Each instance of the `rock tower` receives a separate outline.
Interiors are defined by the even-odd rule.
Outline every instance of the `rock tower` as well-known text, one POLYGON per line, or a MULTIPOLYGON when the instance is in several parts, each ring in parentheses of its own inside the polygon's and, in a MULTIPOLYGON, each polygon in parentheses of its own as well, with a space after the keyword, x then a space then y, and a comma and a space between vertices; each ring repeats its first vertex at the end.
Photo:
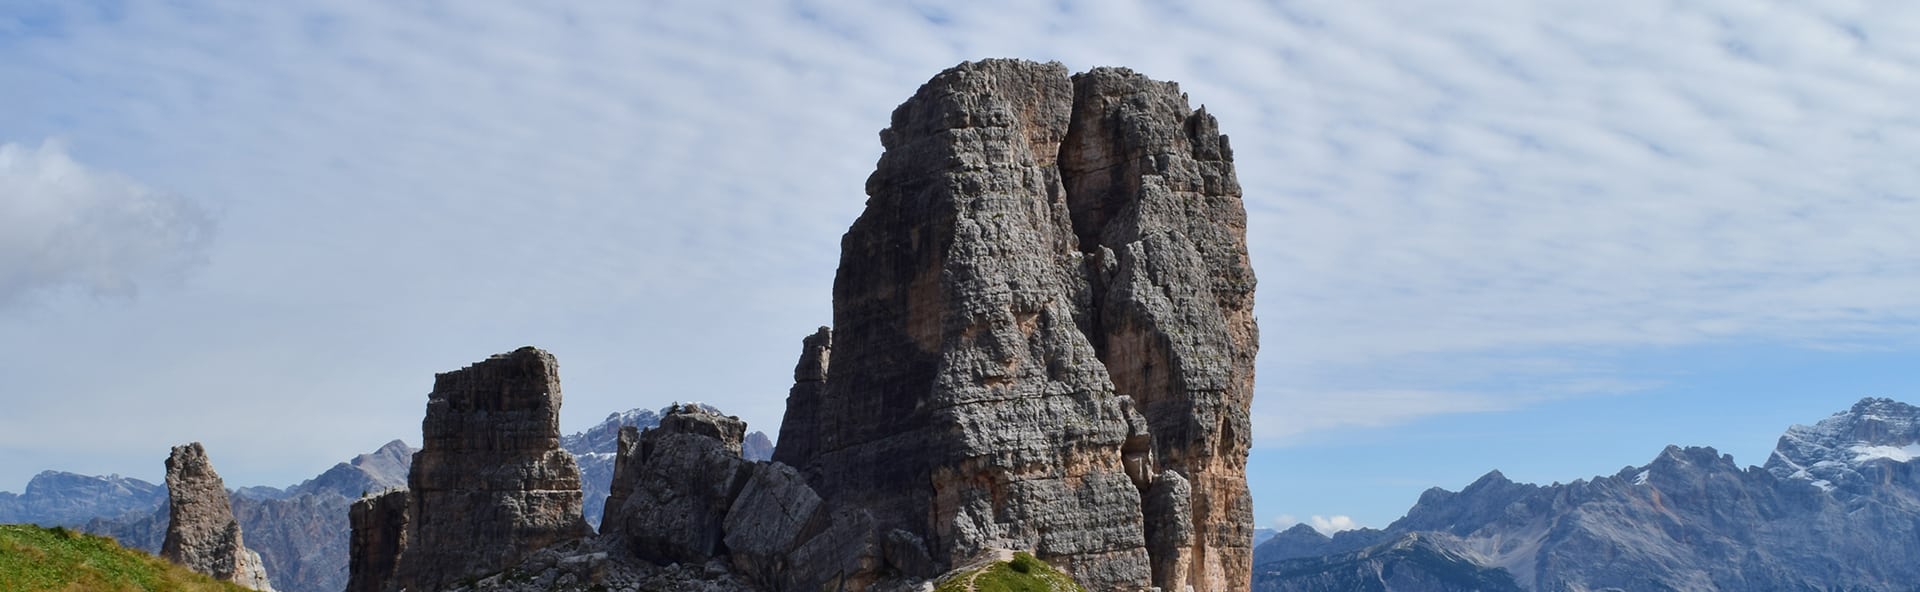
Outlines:
POLYGON ((545 351, 526 346, 455 371, 437 374, 423 423, 423 446, 414 458, 408 481, 404 544, 393 573, 399 586, 412 590, 440 590, 466 577, 494 572, 519 563, 534 551, 560 541, 587 536, 592 531, 583 519, 580 478, 574 458, 560 448, 558 416, 562 401, 556 360, 545 351))
POLYGON ((161 557, 217 579, 230 581, 255 590, 272 591, 269 580, 258 554, 245 546, 240 527, 234 516, 229 495, 199 442, 173 447, 165 463, 169 505, 169 521, 161 551, 161 557))
POLYGON ((1241 590, 1250 584, 1252 518, 1244 477, 1257 331, 1252 314, 1254 279, 1245 248, 1245 214, 1227 140, 1205 109, 1193 111, 1176 85, 1112 67, 1070 76, 1061 64, 987 59, 941 72, 898 109, 881 137, 885 151, 867 185, 868 207, 845 235, 834 289, 834 331, 814 335, 799 368, 774 460, 798 467, 829 506, 863 508, 885 529, 898 529, 924 540, 937 569, 950 568, 996 549, 1030 549, 1095 589, 1241 590))
POLYGON ((1245 245, 1245 215, 1226 137, 1205 109, 1192 110, 1176 85, 1112 67, 1071 76, 1061 64, 989 59, 959 65, 935 77, 893 112, 864 211, 846 234, 834 287, 833 325, 804 338, 772 462, 742 459, 744 423, 692 406, 676 406, 651 431, 621 430, 602 534, 579 545, 553 545, 585 535, 577 470, 558 445, 559 389, 552 356, 528 347, 437 377, 408 491, 365 499, 354 506, 354 592, 429 591, 494 572, 485 585, 519 592, 559 581, 684 590, 693 577, 710 590, 816 591, 917 589, 944 574, 1028 551, 1094 590, 1237 591, 1250 589, 1252 520, 1245 474, 1257 330, 1252 314, 1254 280, 1245 245))

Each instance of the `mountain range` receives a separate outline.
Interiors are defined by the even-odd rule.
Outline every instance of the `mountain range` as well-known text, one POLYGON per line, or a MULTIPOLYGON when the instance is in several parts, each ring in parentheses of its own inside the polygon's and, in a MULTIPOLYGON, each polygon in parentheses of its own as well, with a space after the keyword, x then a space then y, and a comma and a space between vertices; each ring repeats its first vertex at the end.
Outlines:
MULTIPOLYGON (((396 439, 373 451, 339 463, 311 479, 283 488, 264 486, 239 487, 230 492, 234 513, 245 534, 248 546, 259 552, 276 589, 285 592, 339 592, 347 583, 348 507, 362 495, 405 486, 416 449, 396 439)), ((29 523, 49 527, 62 526, 113 537, 125 546, 157 554, 163 541, 168 521, 166 486, 118 475, 94 476, 46 470, 32 478, 22 494, 0 492, 0 523, 29 523)), ((612 464, 618 432, 622 426, 656 427, 664 410, 635 409, 612 414, 590 429, 562 437, 562 447, 575 456, 581 468, 586 519, 598 526, 612 476, 612 464)), ((772 443, 763 432, 748 434, 741 453, 749 459, 764 460, 771 457, 772 443)))
POLYGON ((1545 486, 1513 482, 1495 470, 1457 492, 1437 488, 1426 491, 1406 515, 1383 530, 1365 529, 1325 536, 1301 524, 1258 546, 1253 589, 1260 592, 1339 590, 1493 590, 1574 591, 1625 590, 1914 590, 1920 575, 1920 493, 1920 473, 1912 461, 1920 455, 1920 408, 1889 399, 1868 398, 1824 420, 1788 428, 1765 465, 1743 467, 1711 448, 1669 446, 1646 465, 1624 468, 1612 475, 1545 486))

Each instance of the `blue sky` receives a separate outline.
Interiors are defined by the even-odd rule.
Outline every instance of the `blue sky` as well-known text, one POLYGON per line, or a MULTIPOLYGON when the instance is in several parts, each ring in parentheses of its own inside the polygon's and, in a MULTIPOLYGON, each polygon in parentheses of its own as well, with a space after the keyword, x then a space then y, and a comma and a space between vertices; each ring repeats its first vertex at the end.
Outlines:
POLYGON ((560 357, 569 432, 622 409, 701 399, 774 432, 801 337, 826 321, 839 237, 860 209, 888 112, 935 72, 967 59, 1009 57, 1127 67, 1180 84, 1231 135, 1246 196, 1262 333, 1251 479, 1260 521, 1385 526, 1429 486, 1457 488, 1496 467, 1519 481, 1568 481, 1645 463, 1667 443, 1713 445, 1757 465, 1788 424, 1813 422, 1867 395, 1915 401, 1920 333, 1920 115, 1920 6, 1894 2, 1080 2, 244 2, 23 2, 0 3, 0 406, 0 490, 17 491, 42 468, 157 478, 168 445, 203 440, 231 484, 288 484, 397 436, 414 440, 432 374, 531 343, 560 357))

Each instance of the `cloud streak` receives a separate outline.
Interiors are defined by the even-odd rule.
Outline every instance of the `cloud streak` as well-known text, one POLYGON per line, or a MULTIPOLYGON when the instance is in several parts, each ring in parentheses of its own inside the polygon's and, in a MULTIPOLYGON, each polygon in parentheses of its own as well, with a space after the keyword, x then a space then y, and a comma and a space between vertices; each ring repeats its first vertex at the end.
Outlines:
MULTIPOLYGON (((366 1, 274 3, 209 0, 179 4, 131 3, 111 15, 73 7, 0 23, 0 88, 34 90, 0 96, 0 142, 70 137, 91 178, 119 170, 121 193, 72 203, 186 203, 125 180, 191 195, 222 214, 217 244, 180 208, 175 225, 142 225, 102 205, 69 243, 122 245, 92 258, 45 259, 23 217, 7 216, 5 296, 56 285, 106 294, 209 261, 194 293, 148 300, 147 316, 105 318, 81 306, 0 332, 0 352, 35 352, 1 371, 23 392, 61 392, 104 409, 128 385, 49 370, 53 362, 127 348, 128 376, 173 376, 162 369, 216 367, 218 380, 187 376, 146 387, 182 400, 258 392, 301 402, 344 442, 300 450, 318 468, 415 428, 428 376, 529 342, 556 350, 566 367, 571 428, 615 410, 699 397, 768 429, 777 424, 798 339, 825 321, 839 237, 859 210, 888 112, 937 70, 967 59, 1001 56, 1064 60, 1072 69, 1121 64, 1181 85, 1231 133, 1247 202, 1263 332, 1255 434, 1264 445, 1302 442, 1335 430, 1397 426, 1427 417, 1511 410, 1561 398, 1633 391, 1661 378, 1623 375, 1611 357, 1655 348, 1751 341, 1840 347, 1920 337, 1920 244, 1909 226, 1920 217, 1920 123, 1908 106, 1920 87, 1920 8, 1736 1, 1599 5, 1584 2, 1328 3, 981 2, 939 9, 880 1, 725 3, 679 1, 541 6, 480 2, 443 6, 366 1), (315 358, 334 365, 326 374, 301 369, 315 358)), ((83 420, 14 418, 22 441, 73 430, 83 420)), ((217 405, 273 414, 273 404, 220 400, 217 405)), ((54 156, 15 146, 43 168, 54 156)))

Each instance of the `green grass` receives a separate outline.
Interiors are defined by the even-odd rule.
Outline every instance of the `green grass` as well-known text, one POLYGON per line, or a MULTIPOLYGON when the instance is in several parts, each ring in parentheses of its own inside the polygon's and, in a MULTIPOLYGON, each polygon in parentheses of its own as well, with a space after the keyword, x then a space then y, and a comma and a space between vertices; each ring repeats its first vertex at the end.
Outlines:
POLYGON ((110 538, 83 534, 63 528, 43 528, 31 525, 0 524, 0 588, 12 592, 95 592, 246 592, 245 588, 226 582, 220 582, 140 551, 126 549, 110 538))
POLYGON ((995 562, 980 568, 947 576, 938 585, 935 592, 1085 592, 1085 589, 1068 576, 1026 552, 1017 552, 1011 561, 995 562))

